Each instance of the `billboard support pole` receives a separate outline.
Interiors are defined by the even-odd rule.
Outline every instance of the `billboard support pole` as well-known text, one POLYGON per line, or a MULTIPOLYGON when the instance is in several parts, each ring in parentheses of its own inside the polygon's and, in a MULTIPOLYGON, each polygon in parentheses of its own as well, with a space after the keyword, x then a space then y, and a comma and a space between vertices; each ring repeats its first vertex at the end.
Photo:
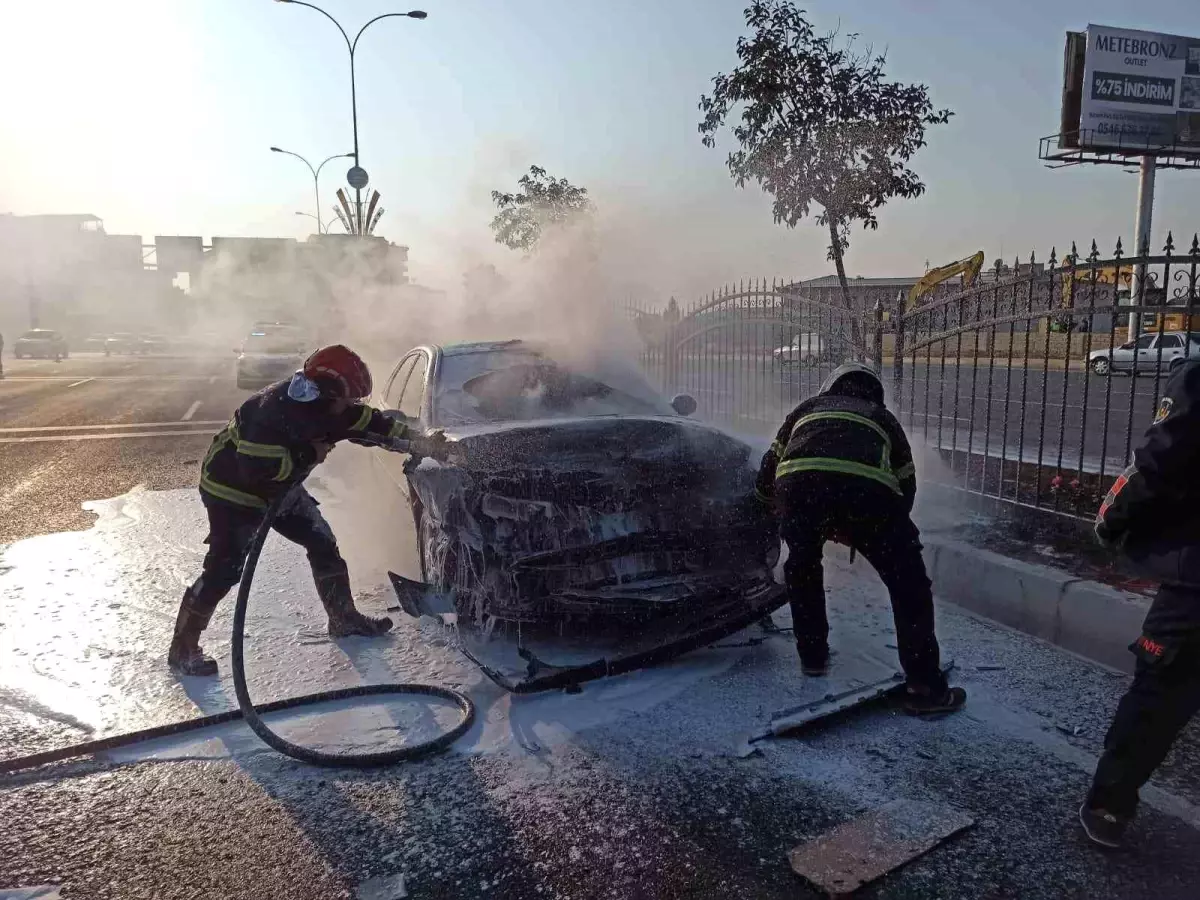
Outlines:
MULTIPOLYGON (((1150 253, 1150 247, 1156 164, 1155 156, 1147 155, 1141 157, 1139 173, 1138 202, 1135 230, 1135 254, 1142 259, 1135 268, 1131 300, 1135 306, 1145 305, 1146 272, 1147 268, 1144 260, 1150 253)), ((1127 340, 1136 341, 1139 333, 1140 314, 1131 313, 1128 321, 1127 340)))

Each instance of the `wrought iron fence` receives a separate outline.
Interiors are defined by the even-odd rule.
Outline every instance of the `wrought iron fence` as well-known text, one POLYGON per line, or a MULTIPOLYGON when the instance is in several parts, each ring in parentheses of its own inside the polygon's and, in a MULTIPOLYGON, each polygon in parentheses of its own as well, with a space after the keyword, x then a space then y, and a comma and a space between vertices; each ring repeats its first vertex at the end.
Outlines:
POLYGON ((1194 237, 1189 250, 1179 255, 1170 237, 1161 255, 1124 256, 1119 241, 1112 257, 1102 259, 1094 241, 1086 257, 1073 249, 1060 261, 1053 250, 1047 262, 996 267, 985 282, 905 310, 904 299, 846 306, 837 290, 814 290, 799 282, 756 280, 726 287, 681 309, 672 302, 663 312, 627 305, 643 339, 642 366, 665 393, 690 393, 698 402, 698 415, 738 430, 768 433, 801 400, 813 394, 835 366, 852 357, 873 361, 883 373, 890 400, 916 446, 925 445, 942 464, 925 467, 924 477, 970 493, 1079 518, 1091 518, 1104 492, 1130 459, 1135 437, 1150 423, 1166 378, 1188 358, 1200 358, 1200 239, 1194 237))

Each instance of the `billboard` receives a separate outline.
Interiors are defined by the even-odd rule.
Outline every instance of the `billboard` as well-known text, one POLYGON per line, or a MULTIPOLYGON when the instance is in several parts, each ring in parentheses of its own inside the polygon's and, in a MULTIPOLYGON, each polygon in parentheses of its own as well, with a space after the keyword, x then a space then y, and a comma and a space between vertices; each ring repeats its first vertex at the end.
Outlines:
POLYGON ((1079 146, 1092 149, 1151 150, 1168 148, 1180 152, 1200 154, 1200 39, 1144 31, 1088 25, 1079 98, 1079 146))

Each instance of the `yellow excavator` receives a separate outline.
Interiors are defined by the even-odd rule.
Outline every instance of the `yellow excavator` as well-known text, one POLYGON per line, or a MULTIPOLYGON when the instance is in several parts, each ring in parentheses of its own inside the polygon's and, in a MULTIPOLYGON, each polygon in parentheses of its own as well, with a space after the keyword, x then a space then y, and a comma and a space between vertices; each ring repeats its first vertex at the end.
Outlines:
POLYGON ((921 298, 938 285, 958 275, 962 274, 962 285, 964 290, 973 286, 984 264, 984 252, 981 250, 971 256, 928 271, 922 277, 911 289, 906 300, 906 311, 913 309, 921 298))

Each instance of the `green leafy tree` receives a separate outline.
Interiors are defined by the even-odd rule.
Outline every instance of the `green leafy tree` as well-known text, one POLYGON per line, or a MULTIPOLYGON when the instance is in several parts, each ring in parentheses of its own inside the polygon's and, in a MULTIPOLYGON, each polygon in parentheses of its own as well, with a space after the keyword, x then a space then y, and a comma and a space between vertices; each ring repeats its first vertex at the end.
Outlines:
POLYGON ((591 212, 593 208, 586 189, 572 185, 564 178, 556 178, 547 174, 546 170, 538 166, 531 166, 529 172, 518 180, 519 191, 515 193, 492 192, 492 198, 498 210, 490 225, 497 242, 510 248, 530 252, 536 247, 546 226, 566 223, 591 212))
POLYGON ((886 80, 884 56, 854 49, 855 34, 840 40, 836 34, 820 35, 791 0, 754 0, 743 13, 750 33, 737 39, 738 67, 712 79, 712 93, 701 98, 699 108, 704 116, 698 126, 704 145, 712 147, 726 120, 739 115, 731 130, 739 148, 728 155, 727 166, 739 188, 753 181, 774 198, 773 219, 792 228, 819 205, 816 222, 829 230, 828 258, 834 261, 846 310, 852 306, 844 265, 852 223, 876 230, 878 209, 893 197, 913 198, 922 194, 926 187, 906 163, 925 142, 926 127, 947 123, 953 112, 933 108, 926 85, 907 85, 886 80))

